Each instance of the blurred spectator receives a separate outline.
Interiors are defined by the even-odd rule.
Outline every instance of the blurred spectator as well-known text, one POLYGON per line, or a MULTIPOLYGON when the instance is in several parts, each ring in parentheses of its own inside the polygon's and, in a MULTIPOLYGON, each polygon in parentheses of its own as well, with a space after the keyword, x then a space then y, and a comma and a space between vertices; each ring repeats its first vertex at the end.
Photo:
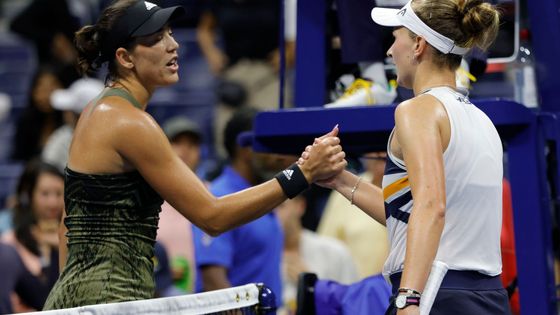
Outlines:
POLYGON ((100 12, 99 9, 99 0, 84 0, 78 1, 66 0, 67 4, 71 17, 76 20, 79 26, 89 25, 95 23, 100 12))
POLYGON ((56 90, 51 94, 50 99, 52 106, 55 110, 63 111, 64 125, 56 129, 49 137, 42 152, 41 156, 44 161, 53 165, 63 172, 67 163, 69 150, 74 128, 81 112, 86 106, 92 100, 103 90, 104 85, 101 81, 90 78, 84 78, 76 81, 67 89, 56 90))
POLYGON ((48 288, 40 281, 35 277, 26 269, 17 252, 12 246, 6 244, 0 243, 0 269, 2 272, 2 280, 0 283, 0 314, 6 314, 14 312, 12 305, 13 293, 17 294, 21 299, 23 303, 34 309, 41 310, 49 292, 48 288))
MULTIPOLYGON (((322 217, 317 230, 318 234, 337 238, 347 245, 358 267, 360 278, 364 278, 372 275, 381 273, 384 264, 388 254, 388 245, 387 232, 385 226, 381 225, 355 206, 351 205, 349 201, 340 194, 333 192, 329 197, 322 217)), ((366 153, 362 159, 366 171, 362 176, 365 181, 369 181, 380 188, 383 175, 385 166, 386 152, 366 153)))
POLYGON ((168 254, 164 245, 156 241, 154 249, 154 275, 156 288, 155 293, 155 297, 165 297, 176 296, 184 294, 185 292, 180 290, 174 286, 173 274, 172 272, 168 254))
MULTIPOLYGON (((214 133, 217 152, 223 157, 227 154, 221 146, 223 142, 222 136, 224 127, 234 111, 236 107, 249 105, 261 110, 278 108, 279 98, 279 62, 280 8, 281 2, 264 0, 243 1, 229 0, 210 0, 206 10, 202 13, 198 29, 198 42, 212 72, 220 77, 226 83, 218 85, 218 93, 221 97, 221 102, 215 109, 214 133)), ((286 63, 289 68, 294 64, 294 35, 286 38, 286 63)), ((286 96, 291 96, 290 84, 286 84, 286 96)), ((288 99, 287 104, 292 104, 288 99)))
POLYGON ((171 144, 174 150, 185 164, 195 173, 200 161, 201 152, 202 134, 197 123, 185 117, 178 116, 168 119, 163 125, 163 129, 171 144))
MULTIPOLYGON (((26 269, 50 290, 59 276, 58 255, 58 228, 64 207, 63 193, 64 189, 64 181, 63 176, 55 167, 37 160, 33 160, 27 164, 17 186, 17 203, 13 213, 13 230, 2 235, 2 242, 14 246, 26 269)), ((23 305, 16 299, 12 304, 14 312, 32 310, 31 306, 23 305)), ((2 271, 9 273, 14 273, 22 266, 14 265, 2 271)))
MULTIPOLYGON (((193 226, 193 232, 195 248, 195 258, 197 266, 197 291, 207 291, 247 284, 253 282, 262 282, 271 288, 273 292, 281 292, 281 280, 280 267, 283 244, 283 237, 280 224, 275 214, 271 212, 258 219, 215 237, 211 237, 199 229, 193 226)), ((252 129, 256 110, 249 108, 243 108, 235 113, 226 126, 224 133, 225 143, 230 159, 230 165, 225 167, 222 174, 211 183, 210 190, 217 197, 240 191, 260 183, 270 175, 265 171, 271 161, 265 160, 271 156, 259 155, 253 151, 248 142, 242 143, 246 146, 241 145, 236 141, 242 133, 252 129)), ((281 305, 281 294, 276 294, 277 305, 281 305)))
POLYGON ((27 161, 34 157, 39 156, 48 138, 54 131, 63 124, 62 112, 56 110, 51 106, 50 97, 54 91, 63 87, 54 68, 45 66, 39 69, 32 80, 28 97, 28 103, 17 123, 13 146, 12 159, 27 161))
POLYGON ((55 64, 63 69, 60 77, 66 87, 79 77, 74 65, 77 57, 77 53, 73 43, 74 33, 80 28, 80 20, 71 14, 69 3, 74 2, 88 3, 84 1, 49 0, 33 0, 30 4, 13 19, 10 26, 12 31, 32 41, 35 45, 40 64, 50 63, 55 64))
MULTIPOLYGON (((171 268, 171 279, 176 288, 180 290, 184 293, 191 293, 195 272, 192 226, 188 220, 170 205, 166 202, 163 203, 158 228, 157 241, 166 248, 171 268)), ((197 124, 185 117, 178 116, 169 119, 163 123, 163 129, 170 142, 173 149, 182 161, 195 173, 200 161, 202 134, 197 124)), ((158 275, 156 272, 156 283, 158 280, 158 275)))
POLYGON ((315 273, 319 278, 333 280, 345 284, 349 284, 359 279, 358 273, 352 257, 346 245, 334 238, 319 235, 312 231, 302 228, 301 219, 306 207, 306 201, 302 195, 290 200, 287 200, 277 208, 276 213, 282 225, 284 233, 284 246, 282 266, 283 280, 283 298, 285 307, 289 314, 294 314, 296 308, 297 286, 299 274, 303 272, 315 273))

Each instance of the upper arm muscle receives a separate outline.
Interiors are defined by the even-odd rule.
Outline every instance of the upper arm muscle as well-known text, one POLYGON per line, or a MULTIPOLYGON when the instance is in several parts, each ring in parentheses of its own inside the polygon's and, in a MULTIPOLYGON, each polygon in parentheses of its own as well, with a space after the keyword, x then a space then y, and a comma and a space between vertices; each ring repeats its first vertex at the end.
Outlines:
POLYGON ((445 185, 443 161, 444 142, 448 142, 448 139, 443 139, 440 130, 440 124, 447 122, 447 116, 441 104, 433 101, 432 97, 428 96, 414 101, 405 102, 398 107, 395 114, 397 140, 398 140, 409 175, 409 179, 415 205, 426 203, 440 202, 445 204, 445 185))
POLYGON ((162 130, 152 118, 146 113, 139 113, 139 117, 123 129, 123 133, 117 146, 118 152, 134 165, 134 166, 161 196, 195 224, 200 224, 199 215, 204 212, 199 210, 205 208, 210 202, 214 198, 198 178, 179 158, 174 152, 162 130))

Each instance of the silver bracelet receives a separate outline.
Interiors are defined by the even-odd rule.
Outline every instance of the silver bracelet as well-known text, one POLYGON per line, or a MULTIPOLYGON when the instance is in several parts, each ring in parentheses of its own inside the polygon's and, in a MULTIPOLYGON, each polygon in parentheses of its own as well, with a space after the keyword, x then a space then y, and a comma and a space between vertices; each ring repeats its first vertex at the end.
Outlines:
POLYGON ((353 187, 351 191, 350 201, 351 205, 354 205, 353 198, 354 200, 354 194, 358 187, 362 179, 362 177, 359 177, 357 181, 353 187))

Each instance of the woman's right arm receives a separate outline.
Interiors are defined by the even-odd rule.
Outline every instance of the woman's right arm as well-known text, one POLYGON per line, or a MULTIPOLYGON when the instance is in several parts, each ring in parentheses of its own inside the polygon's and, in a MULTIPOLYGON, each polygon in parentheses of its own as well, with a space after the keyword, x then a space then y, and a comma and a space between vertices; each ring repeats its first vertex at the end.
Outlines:
MULTIPOLYGON (((141 174, 160 195, 189 220, 209 234, 216 235, 262 216, 285 200, 286 196, 277 180, 273 179, 264 183, 236 193, 217 198, 210 193, 202 182, 178 157, 173 151, 164 133, 154 120, 146 113, 135 112, 126 123, 117 128, 119 136, 115 138, 115 150, 132 163, 141 174)), ((320 143, 311 153, 307 164, 300 167, 308 182, 331 177, 345 169, 344 153, 339 145, 339 139, 335 137, 329 137, 320 143)))

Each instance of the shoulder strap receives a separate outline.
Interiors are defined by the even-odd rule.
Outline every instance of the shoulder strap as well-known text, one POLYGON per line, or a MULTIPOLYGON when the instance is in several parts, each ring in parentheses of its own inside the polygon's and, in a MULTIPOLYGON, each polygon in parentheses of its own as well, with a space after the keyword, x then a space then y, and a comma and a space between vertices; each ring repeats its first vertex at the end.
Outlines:
POLYGON ((118 88, 109 88, 101 94, 101 97, 116 96, 122 97, 123 98, 130 102, 135 107, 139 109, 143 109, 140 103, 129 93, 126 90, 118 88))
POLYGON ((122 89, 106 87, 96 98, 92 100, 93 105, 90 110, 90 112, 92 112, 102 98, 109 96, 118 96, 123 98, 131 103, 135 107, 139 109, 142 109, 142 107, 138 101, 131 95, 126 91, 122 89))
POLYGON ((139 109, 143 109, 140 103, 129 93, 126 90, 118 88, 106 88, 91 102, 94 104, 91 109, 92 110, 97 106, 100 100, 105 97, 112 96, 116 96, 121 97, 125 99, 130 102, 133 106, 139 109))

